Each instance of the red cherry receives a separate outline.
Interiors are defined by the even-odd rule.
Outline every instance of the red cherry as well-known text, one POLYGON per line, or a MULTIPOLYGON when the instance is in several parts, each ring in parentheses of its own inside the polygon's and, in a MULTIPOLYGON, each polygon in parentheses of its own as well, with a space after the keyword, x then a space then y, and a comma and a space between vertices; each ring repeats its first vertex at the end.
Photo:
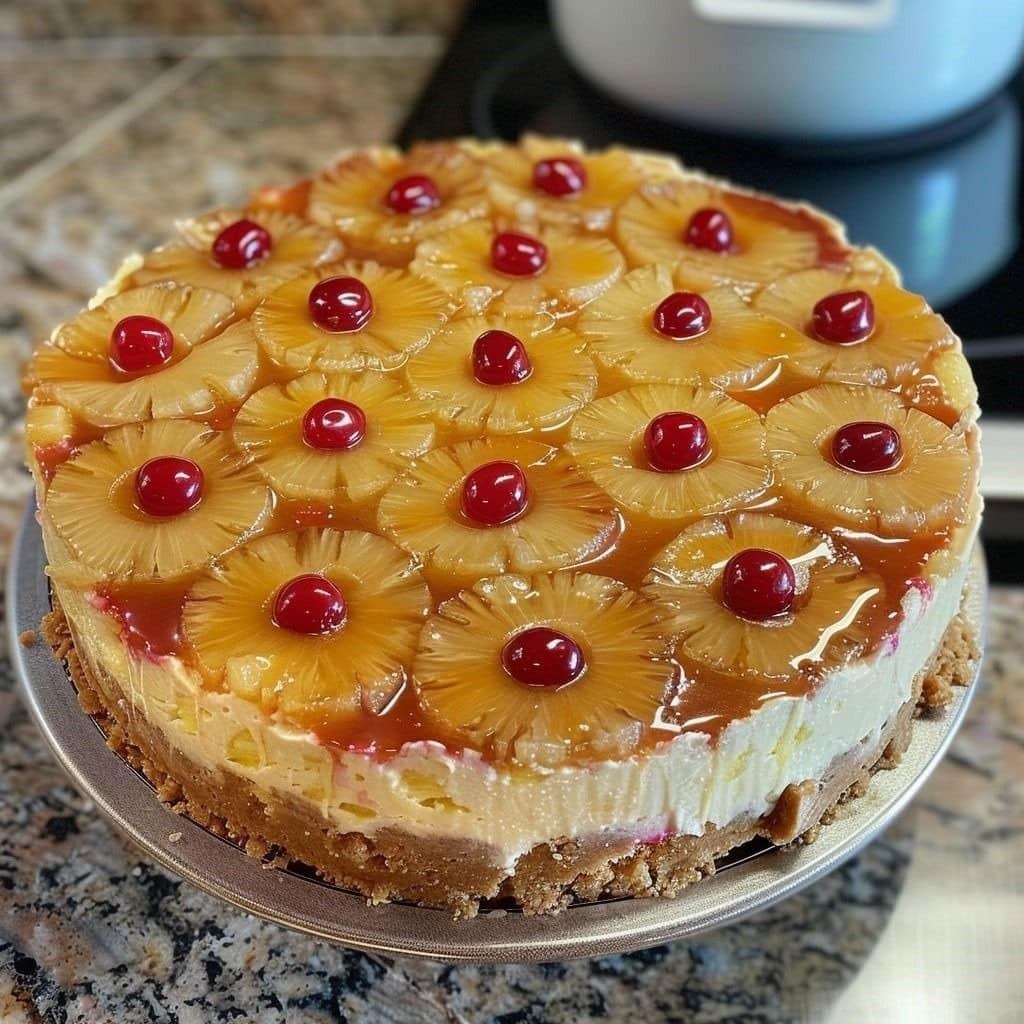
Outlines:
POLYGON ((566 634, 545 626, 536 626, 521 631, 506 643, 501 654, 503 669, 518 682, 529 686, 557 688, 572 682, 579 677, 586 667, 585 657, 579 645, 566 634))
POLYGON ((327 397, 315 403, 304 416, 302 426, 302 437, 305 444, 314 449, 327 451, 348 450, 355 448, 365 437, 367 421, 363 410, 353 403, 334 397, 327 397))
POLYGON ((866 292, 859 290, 833 293, 820 300, 813 308, 812 321, 813 332, 820 340, 841 344, 855 343, 864 339, 872 333, 875 325, 875 313, 872 299, 866 292))
POLYGON ((156 517, 168 517, 185 513, 197 505, 202 498, 204 487, 204 475, 202 469, 194 462, 188 459, 172 456, 164 456, 151 459, 141 466, 135 476, 135 496, 137 508, 148 515, 156 517))
POLYGON ((722 594, 725 605, 739 616, 754 621, 764 621, 789 610, 793 602, 796 584, 794 570, 786 558, 770 550, 751 548, 742 551, 731 557, 725 565, 722 580, 722 594))
POLYGON ((528 499, 528 486, 524 472, 516 463, 505 461, 494 461, 480 466, 467 475, 463 483, 461 503, 463 511, 468 518, 481 524, 491 526, 507 523, 519 517, 526 510, 528 499))
POLYGON ((272 248, 272 240, 268 231, 256 222, 246 219, 241 219, 225 227, 217 236, 212 245, 212 254, 215 261, 221 266, 227 269, 244 269, 253 267, 268 257, 272 248))
POLYGON ((548 253, 547 246, 534 237, 516 232, 503 232, 494 237, 491 247, 491 261, 494 268, 504 274, 524 277, 533 276, 543 271, 547 265, 548 253))
POLYGON ((475 341, 472 354, 472 365, 475 379, 482 384, 493 386, 501 386, 519 383, 528 378, 532 372, 532 365, 523 343, 509 332, 495 329, 483 332, 475 341))
POLYGON ((536 162, 533 169, 533 184, 535 188, 556 197, 579 194, 586 186, 587 178, 586 170, 581 162, 574 158, 565 156, 546 159, 536 162))
POLYGON ((418 215, 426 213, 440 206, 442 201, 437 185, 429 176, 415 174, 398 179, 390 188, 385 198, 386 205, 395 213, 411 215, 418 215))
POLYGON ((693 338, 705 333, 711 326, 712 314, 709 304, 701 295, 691 292, 681 291, 673 293, 663 300, 656 309, 653 316, 653 327, 665 337, 675 340, 684 340, 693 338))
POLYGON ((140 372, 153 369, 166 363, 173 353, 174 337, 170 328, 160 320, 146 315, 132 315, 119 320, 111 334, 109 359, 116 368, 127 373, 140 372))
POLYGON ((374 311, 372 295, 366 285, 355 277, 337 276, 322 280, 311 289, 308 300, 309 312, 315 324, 323 330, 334 333, 345 333, 359 330, 368 322, 374 311))
POLYGON ((730 217, 721 209, 709 207, 700 209, 693 214, 688 223, 683 236, 685 242, 693 247, 723 254, 732 248, 734 240, 733 226, 730 217))
POLYGON ((663 472, 673 472, 692 468, 704 460, 709 450, 709 437, 706 424, 700 417, 686 412, 666 412, 652 419, 645 431, 644 444, 649 464, 653 469, 663 472))
POLYGON ((321 574, 311 573, 292 578, 279 589, 275 598, 272 617, 275 624, 290 631, 310 636, 323 636, 333 634, 344 625, 347 615, 347 604, 339 588, 321 574))
POLYGON ((902 454, 901 436, 896 429, 882 422, 870 421, 859 421, 846 424, 835 433, 832 442, 832 456, 835 463, 845 469, 861 473, 874 473, 892 469, 900 461, 902 454))

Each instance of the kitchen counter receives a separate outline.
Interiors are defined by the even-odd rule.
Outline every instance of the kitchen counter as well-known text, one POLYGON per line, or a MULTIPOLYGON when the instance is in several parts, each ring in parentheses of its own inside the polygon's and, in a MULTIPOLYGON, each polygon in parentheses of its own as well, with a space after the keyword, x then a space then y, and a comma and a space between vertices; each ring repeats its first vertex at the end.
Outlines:
MULTIPOLYGON (((980 690, 952 750, 907 815, 847 866, 795 898, 723 931, 693 941, 596 961, 534 966, 475 967, 392 961, 335 948, 249 917, 182 883, 139 856, 68 783, 21 706, 5 657, 0 670, 0 1020, 104 1023, 325 1021, 527 1024, 633 1018, 648 1021, 926 1021, 931 1024, 1020 1021, 1024 996, 1020 951, 1024 943, 1024 589, 999 587, 992 594, 988 651, 980 690)), ((0 157, 0 480, 0 563, 30 488, 20 465, 20 402, 15 369, 35 339, 78 308, 127 251, 159 241, 173 218, 239 199, 256 185, 290 179, 325 160, 335 149, 391 137, 443 48, 459 4, 408 0, 339 0, 329 5, 305 4, 295 17, 273 0, 236 5, 210 0, 158 5, 52 0, 0 10, 0 83, 4 145, 0 157), (154 20, 125 29, 125 11, 139 8, 154 20)))

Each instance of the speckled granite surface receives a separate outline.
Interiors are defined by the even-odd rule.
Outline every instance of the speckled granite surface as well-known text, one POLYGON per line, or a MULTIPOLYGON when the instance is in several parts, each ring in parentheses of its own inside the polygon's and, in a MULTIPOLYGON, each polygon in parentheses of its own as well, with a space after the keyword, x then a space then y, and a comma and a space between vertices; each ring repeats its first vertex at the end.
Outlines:
MULTIPOLYGON (((848 1021, 1009 1022, 1024 1019, 1024 975, 1018 962, 1024 937, 1024 590, 1001 588, 993 594, 989 651, 982 688, 953 750, 907 816, 847 867, 785 904, 700 941, 587 963, 481 968, 393 962, 326 946, 229 909, 144 861, 70 788, 21 706, 5 658, 0 667, 0 1022, 310 1022, 527 1024, 634 1019, 649 1021, 848 1021)), ((19 403, 14 369, 34 339, 80 305, 126 250, 161 237, 174 216, 239 198, 253 185, 295 175, 341 146, 388 137, 428 73, 458 4, 410 0, 344 0, 287 14, 294 6, 273 0, 150 5, 114 0, 94 4, 47 0, 0 7, 0 281, 0 516, 0 563, 29 486, 19 467, 19 403), (316 37, 316 56, 303 56, 294 42, 273 42, 281 26, 316 37), (363 51, 337 32, 387 34, 363 51), (272 41, 254 52, 255 35, 272 41)))

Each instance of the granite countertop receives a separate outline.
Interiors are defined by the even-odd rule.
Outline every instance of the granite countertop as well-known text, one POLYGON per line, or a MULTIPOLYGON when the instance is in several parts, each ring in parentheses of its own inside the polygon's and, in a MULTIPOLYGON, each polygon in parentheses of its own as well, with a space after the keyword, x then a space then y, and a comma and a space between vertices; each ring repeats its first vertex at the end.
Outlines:
MULTIPOLYGON (((844 868, 782 905, 705 938, 602 960, 533 966, 456 967, 362 955, 284 931, 217 902, 141 858, 68 783, 21 705, 5 655, 0 662, 0 1016, 3 1022, 223 1022, 332 1021, 523 1024, 633 1018, 649 1021, 926 1021, 930 1024, 1020 1021, 1024 994, 1019 952, 1024 942, 1024 589, 999 587, 992 592, 988 651, 979 693, 947 759, 898 825, 844 868)), ((460 4, 422 0, 349 0, 292 6, 280 0, 194 0, 173 4, 42 0, 0 8, 0 213, 0 534, 0 564, 30 488, 20 465, 20 416, 16 368, 34 340, 81 305, 126 251, 158 241, 173 217, 239 199, 254 185, 294 178, 343 146, 380 141, 393 133, 443 47, 460 4)))

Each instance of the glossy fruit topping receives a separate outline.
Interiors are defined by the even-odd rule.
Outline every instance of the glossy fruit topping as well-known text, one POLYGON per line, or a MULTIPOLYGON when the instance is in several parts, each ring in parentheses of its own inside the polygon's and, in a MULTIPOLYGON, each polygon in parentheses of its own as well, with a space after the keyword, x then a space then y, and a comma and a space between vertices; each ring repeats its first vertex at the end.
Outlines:
POLYGON ((580 161, 571 157, 565 156, 545 159, 536 162, 533 169, 533 184, 535 188, 556 197, 561 197, 578 194, 585 188, 587 179, 586 170, 580 161))
POLYGON ((298 633, 311 636, 325 636, 334 633, 344 625, 347 614, 347 605, 341 592, 335 584, 320 574, 312 573, 298 576, 286 583, 278 590, 273 606, 273 621, 280 627, 298 633))
POLYGON ((241 219, 225 227, 216 237, 211 249, 214 260, 221 266, 227 269, 246 269, 257 265, 268 257, 272 248, 272 240, 268 231, 256 222, 246 219, 241 219))
POLYGON ((334 333, 355 332, 364 326, 373 314, 373 298, 367 286, 357 278, 345 276, 336 276, 319 281, 310 291, 308 302, 310 314, 315 324, 323 330, 334 333))
POLYGON ((398 179, 390 188, 385 198, 385 203, 393 212, 408 215, 418 215, 426 213, 440 206, 442 201, 439 190, 434 180, 425 175, 415 174, 398 179))
POLYGON ((367 422, 363 409, 351 402, 333 397, 327 397, 315 403, 305 414, 302 424, 302 437, 305 444, 314 449, 326 451, 349 450, 356 447, 365 437, 367 422))
POLYGON ((875 312, 871 297, 865 291, 855 290, 835 293, 818 301, 814 307, 812 317, 812 329, 815 336, 822 341, 844 344, 855 343, 868 337, 875 327, 875 312))
POLYGON ((860 473, 876 473, 892 469, 900 462, 902 455, 902 445, 899 431, 884 423, 875 421, 858 421, 849 423, 837 430, 832 439, 832 456, 835 463, 845 469, 860 473))
POLYGON ((480 334, 474 344, 472 354, 472 366, 475 379, 482 384, 493 386, 503 386, 519 383, 528 378, 532 371, 532 365, 523 343, 512 334, 504 330, 492 329, 480 334))
POLYGON ((547 247, 540 240, 525 234, 514 232, 503 232, 494 237, 491 247, 491 261, 494 268, 501 273, 513 276, 526 277, 533 276, 545 270, 548 257, 547 247))
POLYGON ((712 314, 709 304, 700 294, 680 290, 671 294, 660 303, 653 314, 653 327, 662 335, 673 340, 687 340, 704 334, 711 326, 712 314))
POLYGON ((717 253, 725 253, 733 247, 734 235, 732 223, 727 213, 718 208, 708 207, 697 210, 691 217, 682 236, 685 243, 695 248, 702 249, 717 253))
POLYGON ((536 626, 524 630, 513 637, 505 644, 501 656, 503 668, 516 681, 525 685, 540 687, 559 687, 570 683, 579 677, 586 667, 584 654, 579 645, 566 634, 545 626, 536 626))
POLYGON ((722 597, 726 606, 736 614, 746 619, 761 622, 788 611, 792 605, 796 587, 794 570, 787 559, 773 551, 757 548, 748 548, 731 557, 725 565, 722 580, 722 597))
POLYGON ((673 472, 693 468, 702 462, 708 454, 710 445, 706 423, 698 416, 685 412, 666 412, 652 419, 644 433, 644 446, 649 465, 654 469, 663 472, 673 472))
POLYGON ((170 328, 160 320, 146 315, 131 315, 120 320, 115 326, 111 334, 109 359, 115 368, 126 373, 133 373, 151 370, 166 363, 172 356, 175 339, 170 328))
POLYGON ((138 508, 148 515, 156 517, 169 517, 184 513, 195 507, 202 498, 204 487, 204 475, 202 469, 192 460, 174 456, 164 456, 150 459, 140 467, 135 476, 135 501, 138 508))
POLYGON ((483 525, 492 526, 507 523, 519 517, 526 509, 529 495, 527 481, 523 470, 515 463, 507 461, 494 461, 480 466, 467 475, 463 483, 461 502, 463 512, 470 519, 483 525))

